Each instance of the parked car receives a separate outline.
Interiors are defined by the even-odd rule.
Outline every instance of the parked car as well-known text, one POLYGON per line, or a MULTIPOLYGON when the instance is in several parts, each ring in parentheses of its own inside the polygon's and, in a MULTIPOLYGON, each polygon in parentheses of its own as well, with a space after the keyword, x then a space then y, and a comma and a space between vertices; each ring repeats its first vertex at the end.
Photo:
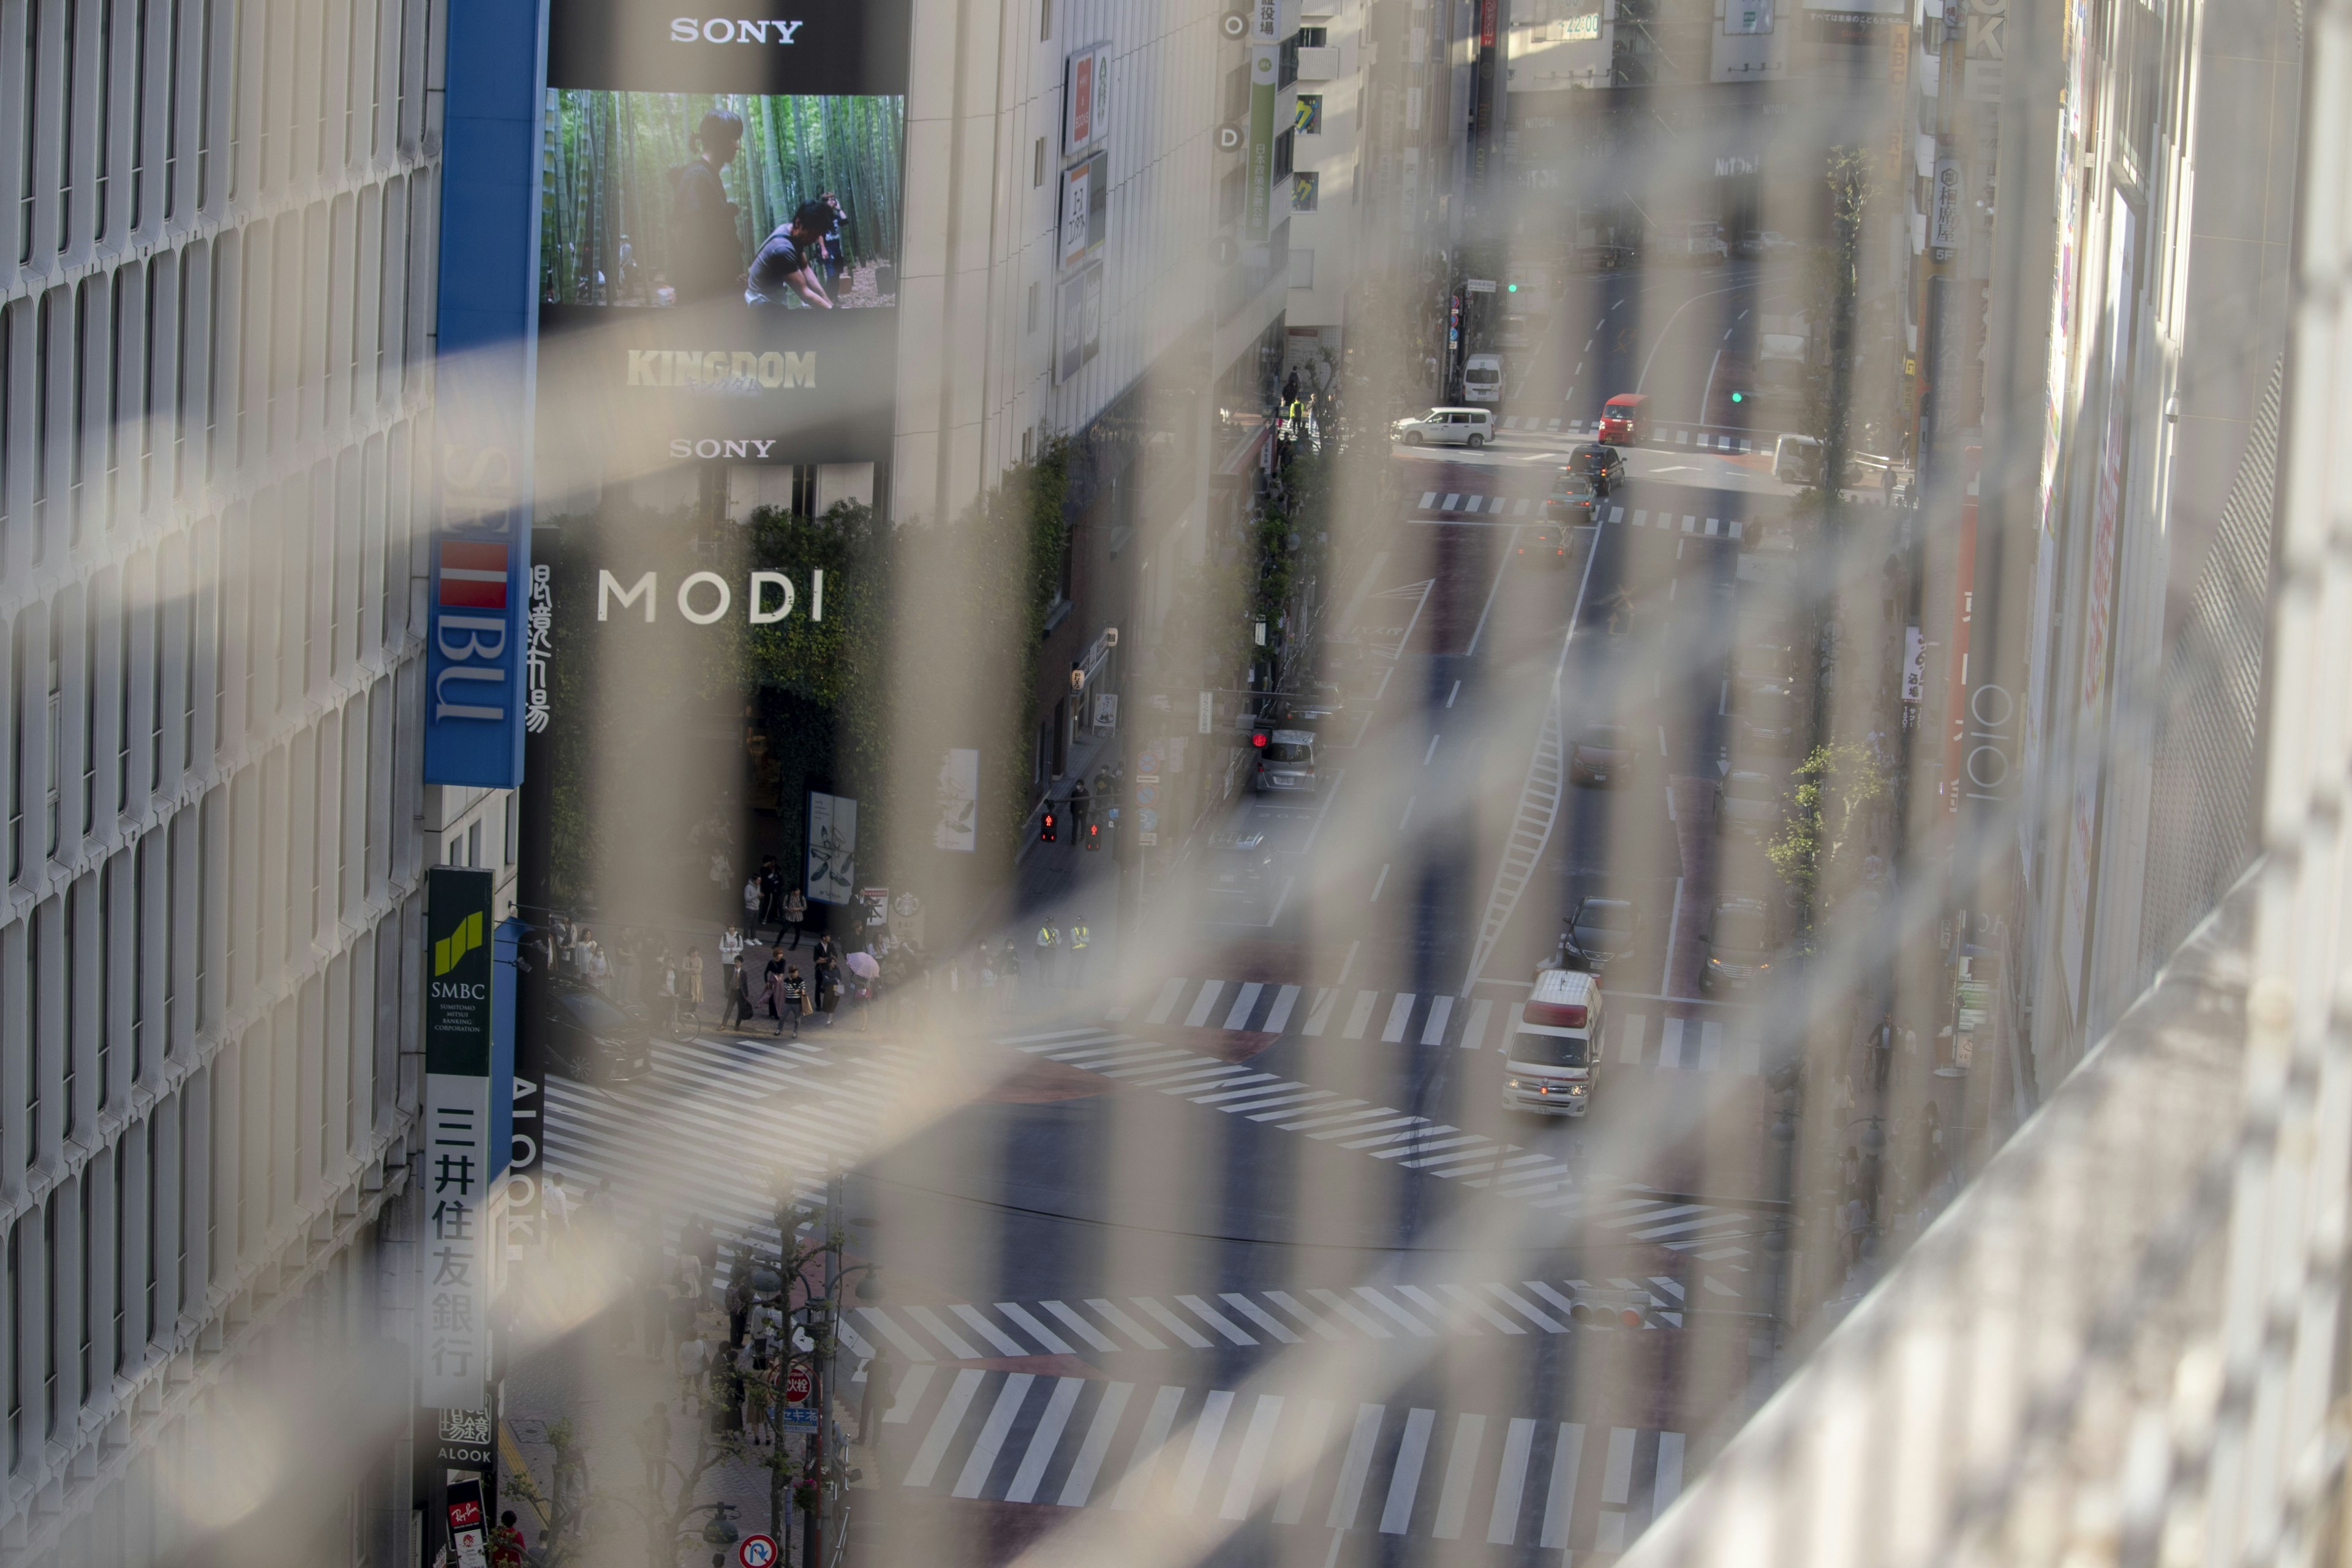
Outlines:
POLYGON ((1775 951, 1769 909, 1760 899, 1740 896, 1720 900, 1710 919, 1706 937, 1707 955, 1702 974, 1702 984, 1711 989, 1717 986, 1743 987, 1770 972, 1775 951))
MULTIPOLYGON (((1555 524, 1547 524, 1525 530, 1514 548, 1515 564, 1565 567, 1568 562, 1568 533, 1566 529, 1555 524)), ((1548 501, 1546 516, 1552 517, 1551 503, 1548 501)))
POLYGON ((1733 653, 1732 672, 1735 679, 1743 683, 1757 681, 1786 682, 1794 676, 1793 650, 1789 645, 1766 641, 1741 644, 1733 653))
POLYGON ((1570 965, 1597 973, 1630 951, 1640 935, 1639 910, 1630 900, 1590 896, 1580 900, 1564 929, 1561 953, 1570 965))
POLYGON ((1498 403, 1502 395, 1504 381, 1503 361, 1499 355, 1491 353, 1473 353, 1465 362, 1463 375, 1463 395, 1467 402, 1484 404, 1498 403))
POLYGON ((1795 743, 1796 701, 1791 686, 1780 681, 1759 681, 1744 687, 1738 691, 1735 714, 1736 732, 1738 743, 1744 748, 1773 754, 1786 754, 1795 743))
POLYGON ((1780 790, 1769 774, 1736 769, 1719 781, 1717 787, 1716 823, 1721 837, 1759 842, 1769 837, 1780 813, 1780 790))
POLYGON ((1436 407, 1422 417, 1399 420, 1393 428, 1396 437, 1407 446, 1433 445, 1455 445, 1478 448, 1493 438, 1492 411, 1480 408, 1456 407, 1436 407))
POLYGON ((586 981, 561 973, 535 975, 528 987, 531 999, 531 1013, 551 1068, 562 1075, 585 1083, 621 1084, 646 1076, 650 1070, 650 1037, 646 1025, 586 981))
POLYGON ((1638 756, 1632 731, 1617 724, 1592 725, 1579 732, 1570 748, 1570 777, 1573 784, 1600 785, 1630 783, 1638 770, 1638 756))

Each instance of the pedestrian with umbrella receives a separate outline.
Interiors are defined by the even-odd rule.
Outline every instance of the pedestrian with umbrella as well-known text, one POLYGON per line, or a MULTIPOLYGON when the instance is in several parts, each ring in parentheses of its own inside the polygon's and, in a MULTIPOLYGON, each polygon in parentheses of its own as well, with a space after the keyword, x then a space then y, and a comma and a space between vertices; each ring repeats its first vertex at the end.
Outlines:
POLYGON ((858 1021, 861 1031, 870 1028, 870 1006, 874 985, 880 973, 879 962, 870 951, 860 950, 848 953, 845 962, 855 980, 856 998, 859 1004, 858 1021))

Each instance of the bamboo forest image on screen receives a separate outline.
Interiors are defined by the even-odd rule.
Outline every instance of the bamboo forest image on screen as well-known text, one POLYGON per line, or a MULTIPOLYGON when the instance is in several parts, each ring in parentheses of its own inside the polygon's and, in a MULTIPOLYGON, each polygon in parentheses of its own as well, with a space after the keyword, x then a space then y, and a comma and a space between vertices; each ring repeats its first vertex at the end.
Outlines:
POLYGON ((552 305, 664 308, 725 300, 791 309, 894 307, 902 213, 903 97, 635 91, 559 88, 551 90, 541 244, 543 302, 552 305))

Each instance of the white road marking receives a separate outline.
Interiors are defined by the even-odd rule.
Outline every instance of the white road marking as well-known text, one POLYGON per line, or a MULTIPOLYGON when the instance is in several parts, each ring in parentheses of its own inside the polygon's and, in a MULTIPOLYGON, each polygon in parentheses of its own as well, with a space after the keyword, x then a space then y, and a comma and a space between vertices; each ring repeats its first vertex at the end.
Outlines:
POLYGON ((1466 1025, 1458 1044, 1460 1048, 1475 1051, 1482 1047, 1484 1035, 1492 1007, 1491 999, 1480 998, 1474 1002, 1466 1025))
POLYGON ((1449 709, 1453 706, 1455 699, 1458 695, 1462 682, 1457 679, 1453 684, 1444 706, 1449 709))
POLYGON ((1374 888, 1368 901, 1377 901, 1380 897, 1391 868, 1390 864, 1384 863, 1376 880, 1374 888))
POLYGON ((1452 995, 1441 994, 1434 998, 1423 1034, 1421 1043, 1426 1047, 1442 1044, 1445 1028, 1454 999, 1452 995))

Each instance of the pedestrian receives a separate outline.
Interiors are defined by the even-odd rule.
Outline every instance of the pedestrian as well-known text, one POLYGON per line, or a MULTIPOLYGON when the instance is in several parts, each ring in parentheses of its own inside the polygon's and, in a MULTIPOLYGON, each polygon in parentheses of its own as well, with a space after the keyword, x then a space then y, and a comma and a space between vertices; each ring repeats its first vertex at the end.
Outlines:
POLYGON ((752 1304, 752 1293, 750 1279, 750 1263, 747 1252, 739 1250, 730 1275, 725 1300, 729 1326, 728 1345, 730 1351, 740 1349, 744 1341, 746 1326, 752 1304))
POLYGON ((1853 1145, 1847 1145, 1840 1163, 1841 1196, 1846 1198, 1853 1198, 1860 1189, 1861 1163, 1858 1149, 1853 1145))
POLYGON ((723 977, 722 985, 730 992, 736 985, 736 971, 740 966, 747 942, 740 928, 730 922, 721 934, 719 944, 723 977))
POLYGON ((779 983, 790 965, 783 947, 780 942, 772 947, 762 969, 757 998, 771 1017, 782 1022, 782 1016, 779 983))
POLYGON ((1860 1197, 1852 1197, 1844 1204, 1843 1213, 1842 1256, 1849 1272, 1860 1263, 1869 1226, 1869 1219, 1865 1206, 1860 1197))
POLYGON ((806 1009, 805 987, 798 965, 788 965, 775 982, 774 1011, 778 1020, 776 1034, 781 1038, 788 1024, 793 1037, 798 1037, 801 1020, 806 1009))
POLYGON ((823 1022, 829 1026, 834 1024, 840 993, 840 972, 834 954, 821 946, 814 961, 813 1010, 822 1015, 823 1022))
POLYGON ((760 921, 763 926, 780 921, 782 889, 782 874, 774 856, 762 857, 759 876, 761 897, 760 921))
POLYGON ((668 1322, 668 1310, 671 1294, 668 1282, 675 1270, 648 1267, 643 1272, 638 1282, 636 1310, 639 1345, 645 1359, 658 1361, 666 1351, 665 1337, 668 1322))
POLYGON ((1035 960, 1040 988, 1050 988, 1054 983, 1055 964, 1063 941, 1062 931, 1049 916, 1041 923, 1034 939, 1035 960))
POLYGON ((698 1299, 702 1293, 704 1273, 709 1266, 705 1256, 715 1261, 716 1239, 700 1215, 690 1214, 681 1232, 678 1243, 681 1279, 686 1282, 689 1293, 698 1299))
POLYGON ((669 1464, 670 1427, 667 1405, 657 1401, 648 1415, 636 1424, 635 1437, 643 1462, 646 1489, 657 1500, 661 1498, 669 1464))
POLYGON ((1070 989, 1081 991, 1085 989, 1091 939, 1090 931, 1083 914, 1075 918, 1068 931, 1069 961, 1067 984, 1070 989))
POLYGON ((1071 785, 1068 805, 1070 817, 1076 839, 1083 841, 1089 802, 1089 797, 1084 777, 1078 777, 1071 785))
POLYGON ((1884 1096, 1888 1084, 1895 1038, 1895 1030, 1890 1012, 1884 1015, 1872 1040, 1872 1070, 1874 1089, 1879 1095, 1884 1096))
MULTIPOLYGON (((796 886, 781 900, 781 912, 783 924, 789 927, 792 934, 791 947, 796 951, 801 938, 802 929, 807 915, 807 900, 802 889, 796 886)), ((783 934, 780 929, 779 940, 783 934)))
POLYGON ((681 968, 683 993, 682 1002, 687 1015, 698 1023, 703 1001, 705 964, 699 947, 688 948, 681 968))
POLYGON ((499 1523, 490 1532, 488 1560, 491 1568, 524 1568, 526 1544, 518 1526, 518 1516, 512 1510, 501 1511, 499 1523))
POLYGON ((682 1414, 692 1405, 698 1413, 702 1404, 702 1392, 711 1347, 701 1338, 689 1336, 679 1343, 677 1352, 677 1367, 680 1384, 679 1408, 682 1414))
POLYGON ((1016 1007, 1020 970, 1016 943, 1009 937, 1002 948, 999 960, 1002 1005, 1008 1012, 1016 1007))
POLYGON ((575 1205, 570 1194, 561 1184, 556 1173, 550 1170, 543 1175, 541 1184, 541 1205, 551 1241, 562 1240, 568 1243, 572 1231, 572 1215, 575 1205))
POLYGON ((742 889, 742 901, 745 925, 755 938, 759 932, 761 896, 758 876, 756 872, 747 878, 742 889))
POLYGON ((1002 988, 993 948, 990 942, 982 941, 978 958, 982 1011, 984 1016, 993 1016, 1002 1004, 1002 988))

